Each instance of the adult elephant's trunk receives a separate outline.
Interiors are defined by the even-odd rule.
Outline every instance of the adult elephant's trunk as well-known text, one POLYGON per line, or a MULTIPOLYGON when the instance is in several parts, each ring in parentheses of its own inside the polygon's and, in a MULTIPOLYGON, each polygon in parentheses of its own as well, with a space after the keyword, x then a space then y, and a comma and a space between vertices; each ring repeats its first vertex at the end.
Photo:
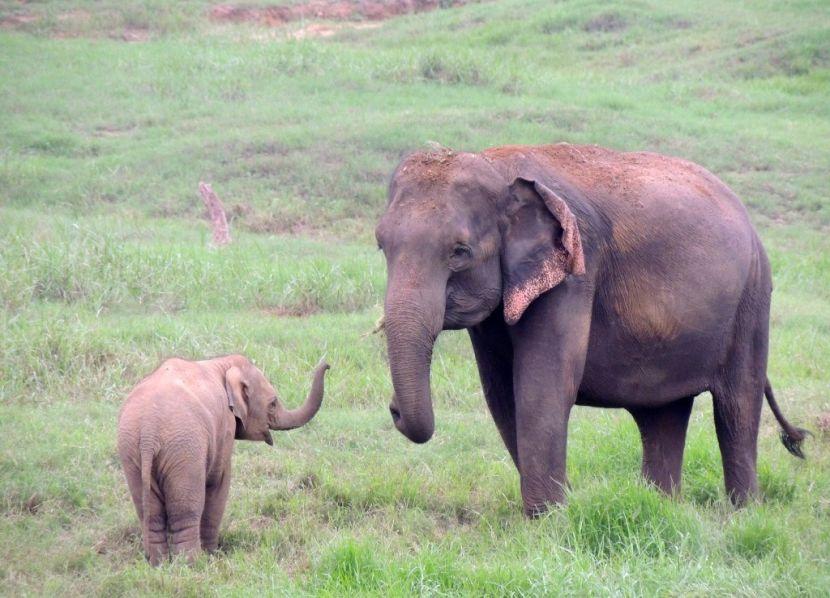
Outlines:
POLYGON ((419 289, 400 292, 391 287, 386 299, 384 325, 387 339, 390 368, 395 394, 389 408, 396 428, 414 443, 425 443, 432 437, 434 430, 434 417, 430 389, 430 368, 434 342, 442 328, 445 306, 443 289, 419 289))
POLYGON ((273 430, 288 430, 303 426, 311 420, 320 408, 324 394, 324 380, 325 372, 331 367, 322 359, 314 370, 312 386, 305 402, 295 410, 287 410, 278 400, 275 421, 269 423, 269 427, 273 430))

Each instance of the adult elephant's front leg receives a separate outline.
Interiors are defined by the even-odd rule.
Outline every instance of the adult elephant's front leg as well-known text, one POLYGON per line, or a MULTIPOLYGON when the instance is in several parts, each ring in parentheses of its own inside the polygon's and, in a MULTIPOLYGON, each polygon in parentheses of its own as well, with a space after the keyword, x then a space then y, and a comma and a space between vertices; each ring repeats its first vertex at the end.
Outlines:
POLYGON ((566 459, 568 420, 580 385, 586 356, 590 323, 590 300, 585 298, 577 287, 565 283, 535 301, 511 331, 514 351, 514 387, 516 410, 518 461, 521 480, 521 489, 525 514, 535 517, 545 512, 549 504, 564 503, 567 484, 566 459))
POLYGON ((484 321, 468 330, 475 354, 484 396, 497 428, 514 463, 518 468, 518 458, 515 405, 513 387, 513 356, 512 343, 501 310, 497 310, 484 321))

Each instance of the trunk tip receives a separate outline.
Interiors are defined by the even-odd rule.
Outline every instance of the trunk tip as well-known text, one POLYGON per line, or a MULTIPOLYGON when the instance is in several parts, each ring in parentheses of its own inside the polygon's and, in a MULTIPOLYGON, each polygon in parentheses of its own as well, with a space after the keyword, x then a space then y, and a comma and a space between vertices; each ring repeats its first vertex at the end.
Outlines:
POLYGON ((396 404, 394 402, 389 405, 389 409, 395 428, 407 438, 414 443, 419 444, 423 444, 429 441, 432 437, 434 433, 434 423, 432 420, 415 426, 408 426, 396 404))

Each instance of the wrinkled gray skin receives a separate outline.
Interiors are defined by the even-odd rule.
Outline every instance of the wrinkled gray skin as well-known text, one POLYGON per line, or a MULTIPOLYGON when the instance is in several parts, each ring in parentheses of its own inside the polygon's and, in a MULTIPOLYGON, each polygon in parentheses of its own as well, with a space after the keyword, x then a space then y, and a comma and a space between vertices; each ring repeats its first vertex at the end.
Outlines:
POLYGON ((118 426, 118 449, 132 498, 141 524, 145 554, 153 565, 158 565, 171 553, 195 557, 201 550, 212 551, 217 548, 219 527, 228 495, 233 439, 273 442, 270 430, 287 430, 299 427, 311 420, 320 408, 324 391, 324 375, 329 366, 321 360, 315 370, 311 390, 304 404, 295 410, 286 410, 277 397, 276 391, 258 368, 242 355, 231 355, 205 361, 167 360, 133 389, 121 410, 118 426))
POLYGON ((771 277, 767 257, 739 199, 708 171, 687 161, 648 153, 619 153, 594 146, 496 147, 477 154, 441 150, 411 154, 398 166, 391 181, 387 206, 375 233, 387 260, 388 282, 384 314, 394 395, 390 408, 395 426, 413 442, 424 443, 433 436, 434 422, 430 391, 430 363, 434 340, 442 330, 467 328, 473 345, 486 401, 519 473, 525 513, 532 516, 565 499, 567 425, 572 405, 625 408, 634 416, 643 440, 643 475, 667 493, 678 491, 687 424, 695 395, 711 390, 728 495, 738 505, 756 492, 756 444, 764 392, 782 428, 785 445, 797 455, 805 432, 790 425, 777 408, 766 375, 771 277))

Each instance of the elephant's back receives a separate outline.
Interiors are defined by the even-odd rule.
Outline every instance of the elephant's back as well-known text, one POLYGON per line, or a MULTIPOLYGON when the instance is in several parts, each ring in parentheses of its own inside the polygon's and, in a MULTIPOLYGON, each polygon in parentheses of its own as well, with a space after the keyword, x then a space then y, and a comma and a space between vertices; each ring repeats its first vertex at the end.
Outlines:
POLYGON ((201 367, 195 362, 174 358, 165 361, 153 372, 142 380, 128 395, 120 411, 118 428, 119 442, 125 443, 151 431, 165 441, 184 445, 191 444, 198 428, 212 428, 216 420, 210 385, 200 378, 203 374, 201 367))
POLYGON ((737 196, 717 177, 700 165, 684 159, 651 152, 619 152, 597 146, 577 146, 564 143, 537 147, 534 155, 549 167, 556 176, 566 179, 570 186, 579 190, 580 194, 599 206, 607 215, 623 217, 628 214, 642 217, 644 213, 675 215, 679 211, 684 212, 693 211, 699 221, 727 220, 738 227, 749 227, 747 212, 737 196))
POLYGON ((564 196, 577 217, 584 242, 590 243, 585 252, 594 255, 595 271, 615 267, 629 261, 640 262, 639 266, 668 270, 667 275, 682 279, 689 277, 677 272, 687 261, 692 271, 709 262, 720 264, 722 280, 732 286, 735 278, 745 278, 755 253, 757 238, 745 208, 735 194, 720 180, 704 168, 690 161, 649 152, 619 152, 598 146, 583 146, 560 143, 540 146, 504 146, 487 150, 481 154, 494 165, 509 182, 518 176, 540 180, 564 196))
POLYGON ((651 152, 620 152, 594 145, 558 144, 537 146, 503 146, 485 150, 482 154, 509 182, 518 176, 540 180, 570 196, 567 200, 583 204, 607 223, 616 226, 622 244, 635 242, 640 228, 657 225, 676 236, 708 230, 721 235, 719 239, 736 238, 747 245, 751 244, 753 230, 746 210, 737 196, 719 179, 703 167, 687 160, 651 152))

